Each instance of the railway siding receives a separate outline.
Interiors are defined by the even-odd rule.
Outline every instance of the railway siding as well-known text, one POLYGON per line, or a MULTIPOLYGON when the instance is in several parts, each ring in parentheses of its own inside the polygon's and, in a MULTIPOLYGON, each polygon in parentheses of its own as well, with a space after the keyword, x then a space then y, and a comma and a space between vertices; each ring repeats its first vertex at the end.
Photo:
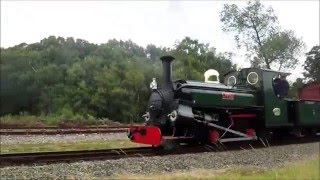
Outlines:
POLYGON ((102 178, 119 174, 127 173, 142 174, 149 174, 171 172, 179 170, 186 171, 199 168, 210 169, 220 169, 245 166, 252 166, 265 169, 272 169, 280 167, 289 162, 304 159, 320 152, 320 144, 317 142, 315 143, 296 144, 270 147, 261 149, 248 149, 240 151, 210 152, 195 154, 173 155, 164 156, 146 157, 138 157, 114 160, 97 161, 53 164, 38 166, 7 167, 1 168, 0 179, 13 179, 25 177, 29 179, 59 178, 60 179, 71 177, 78 179, 102 178))
POLYGON ((47 135, 66 134, 83 134, 102 133, 109 133, 126 132, 128 128, 89 128, 87 129, 0 129, 0 135, 47 135))
POLYGON ((23 144, 28 143, 32 144, 47 143, 69 142, 72 143, 72 142, 87 141, 93 141, 106 140, 104 141, 113 140, 121 140, 128 139, 126 135, 126 133, 116 133, 100 134, 95 133, 91 134, 67 134, 59 135, 61 134, 53 135, 1 135, 1 140, 0 138, 1 145, 12 144, 23 144))

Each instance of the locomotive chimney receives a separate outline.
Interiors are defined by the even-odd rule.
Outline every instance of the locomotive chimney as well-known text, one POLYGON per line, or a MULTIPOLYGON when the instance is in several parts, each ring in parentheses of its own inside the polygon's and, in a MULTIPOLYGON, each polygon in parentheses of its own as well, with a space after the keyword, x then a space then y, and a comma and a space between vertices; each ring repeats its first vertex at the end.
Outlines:
POLYGON ((162 56, 160 59, 162 60, 163 72, 163 82, 162 87, 165 88, 170 88, 172 85, 172 76, 171 78, 172 70, 172 65, 171 63, 175 58, 169 55, 165 55, 167 56, 162 56))

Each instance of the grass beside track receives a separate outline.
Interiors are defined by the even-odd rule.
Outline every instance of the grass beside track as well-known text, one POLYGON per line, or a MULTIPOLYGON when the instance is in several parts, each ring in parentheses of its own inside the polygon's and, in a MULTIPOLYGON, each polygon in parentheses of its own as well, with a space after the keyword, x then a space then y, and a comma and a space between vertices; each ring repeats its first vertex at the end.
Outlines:
POLYGON ((24 143, 14 144, 1 144, 1 146, 0 150, 1 154, 10 153, 34 152, 58 151, 63 151, 84 150, 89 150, 106 149, 117 148, 138 147, 142 145, 138 145, 140 144, 129 142, 131 141, 124 139, 126 140, 110 140, 106 141, 104 140, 88 141, 66 142, 44 143, 28 143, 22 144, 24 143))
POLYGON ((127 174, 121 174, 113 177, 110 179, 174 179, 181 179, 185 180, 202 179, 234 180, 239 179, 243 179, 258 180, 262 179, 268 180, 272 179, 279 180, 316 180, 320 179, 320 167, 319 163, 320 159, 319 154, 313 156, 308 159, 286 164, 283 168, 274 168, 273 170, 269 170, 249 167, 233 168, 224 169, 220 170, 200 169, 194 169, 189 171, 158 174, 149 175, 127 174))

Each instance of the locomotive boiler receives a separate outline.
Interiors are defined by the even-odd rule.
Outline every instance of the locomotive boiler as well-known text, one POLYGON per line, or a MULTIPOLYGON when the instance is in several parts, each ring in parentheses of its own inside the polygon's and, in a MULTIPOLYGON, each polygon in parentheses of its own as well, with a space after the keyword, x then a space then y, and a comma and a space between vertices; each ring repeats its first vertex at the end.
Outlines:
POLYGON ((158 146, 163 142, 169 140, 173 140, 179 142, 193 142, 208 143, 240 141, 255 140, 259 138, 266 138, 271 134, 282 134, 278 132, 287 132, 299 134, 306 131, 317 133, 320 129, 320 99, 306 100, 296 100, 281 98, 276 92, 275 80, 281 75, 288 75, 289 73, 253 68, 245 68, 239 71, 232 71, 224 75, 224 83, 203 82, 186 80, 178 80, 172 81, 172 62, 175 58, 171 56, 163 56, 161 58, 163 69, 163 75, 161 87, 157 87, 155 80, 153 82, 152 89, 146 113, 143 117, 145 118, 145 125, 141 126, 131 126, 128 132, 128 136, 132 142, 147 144, 158 146), (307 119, 302 115, 309 114, 307 119))

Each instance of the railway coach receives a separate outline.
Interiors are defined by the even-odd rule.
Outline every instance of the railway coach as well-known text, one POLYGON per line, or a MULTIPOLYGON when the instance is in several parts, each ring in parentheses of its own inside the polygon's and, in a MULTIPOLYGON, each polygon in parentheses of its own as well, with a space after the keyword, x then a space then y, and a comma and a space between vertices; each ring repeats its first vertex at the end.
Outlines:
POLYGON ((153 80, 152 90, 149 101, 146 113, 143 117, 145 118, 145 126, 131 126, 128 131, 128 136, 132 142, 147 144, 158 146, 167 141, 184 142, 209 143, 243 141, 262 139, 281 136, 285 134, 291 134, 301 137, 307 135, 314 135, 320 131, 320 98, 318 97, 312 99, 304 98, 297 100, 284 97, 282 95, 287 93, 288 88, 279 89, 278 82, 281 77, 289 75, 290 73, 281 72, 270 70, 254 68, 245 68, 238 71, 232 71, 224 75, 224 83, 204 81, 206 82, 186 80, 181 79, 173 81, 171 77, 172 69, 172 62, 175 58, 171 56, 164 56, 160 58, 163 65, 163 75, 161 87, 154 87, 157 83, 153 80))

